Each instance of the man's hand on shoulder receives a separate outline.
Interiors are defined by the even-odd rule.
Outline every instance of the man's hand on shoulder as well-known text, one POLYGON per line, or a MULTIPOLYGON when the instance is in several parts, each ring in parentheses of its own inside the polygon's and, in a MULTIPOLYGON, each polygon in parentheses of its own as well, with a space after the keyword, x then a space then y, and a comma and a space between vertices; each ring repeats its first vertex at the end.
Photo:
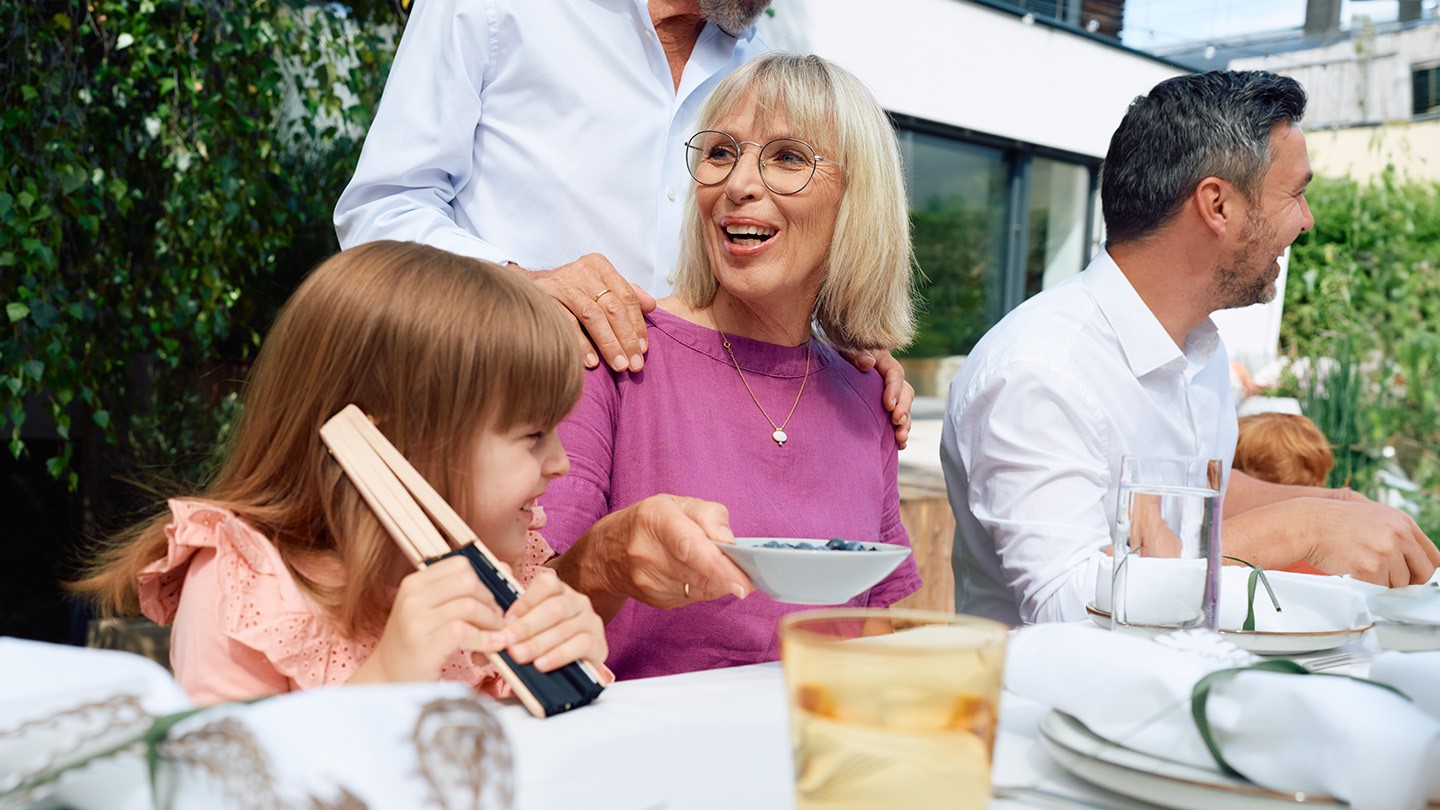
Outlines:
POLYGON ((911 426, 910 413, 916 391, 905 378, 903 366, 889 351, 861 351, 853 354, 842 353, 846 360, 863 372, 873 369, 880 373, 884 381, 882 401, 891 418, 899 448, 906 449, 911 426))
POLYGON ((513 264, 509 266, 523 272, 567 311, 583 351, 586 367, 596 367, 601 356, 614 371, 639 371, 643 366, 643 357, 648 348, 643 315, 656 307, 654 298, 637 286, 625 280, 605 256, 598 254, 588 254, 568 264, 548 270, 529 270, 513 264))

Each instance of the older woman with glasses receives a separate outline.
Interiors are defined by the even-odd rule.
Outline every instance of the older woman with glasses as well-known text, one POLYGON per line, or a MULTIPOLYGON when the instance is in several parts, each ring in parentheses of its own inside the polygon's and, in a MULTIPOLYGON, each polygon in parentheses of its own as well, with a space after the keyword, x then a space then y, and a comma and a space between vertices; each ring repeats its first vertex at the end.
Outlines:
MULTIPOLYGON (((587 595, 608 622, 609 666, 624 679, 775 660, 779 656, 775 632, 778 618, 801 607, 774 602, 760 592, 699 532, 666 545, 628 539, 634 532, 596 532, 576 542, 596 520, 649 496, 666 493, 724 504, 734 535, 787 538, 839 538, 909 544, 899 513, 896 440, 881 402, 882 378, 856 370, 837 351, 895 349, 912 338, 912 253, 900 158, 893 129, 874 97, 855 77, 820 57, 774 53, 747 63, 718 86, 700 113, 701 130, 686 143, 695 190, 688 203, 673 294, 648 316, 649 353, 643 372, 589 371, 581 401, 558 429, 573 466, 543 497, 561 577, 587 595)), ((912 559, 850 604, 885 607, 918 589, 921 580, 912 559)), ((714 539, 729 539, 719 518, 708 532, 714 539)))

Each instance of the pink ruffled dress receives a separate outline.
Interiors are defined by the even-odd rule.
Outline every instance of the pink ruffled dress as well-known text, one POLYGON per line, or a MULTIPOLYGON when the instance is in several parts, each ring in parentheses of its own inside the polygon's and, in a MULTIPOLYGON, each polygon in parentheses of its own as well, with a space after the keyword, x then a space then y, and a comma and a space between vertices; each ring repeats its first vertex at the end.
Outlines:
MULTIPOLYGON (((174 520, 165 528, 169 542, 166 556, 143 569, 138 577, 142 613, 161 625, 172 625, 171 664, 177 681, 199 705, 345 683, 374 649, 379 637, 352 639, 341 634, 320 606, 302 592, 269 539, 228 510, 201 501, 177 499, 168 502, 174 520)), ((496 669, 475 654, 456 651, 445 663, 440 678, 465 683, 495 697, 507 697, 511 691, 496 669)), ((514 574, 524 586, 555 553, 537 532, 546 522, 542 509, 535 507, 524 558, 514 574)), ((306 571, 318 580, 338 582, 341 573, 337 565, 329 571, 306 571)))

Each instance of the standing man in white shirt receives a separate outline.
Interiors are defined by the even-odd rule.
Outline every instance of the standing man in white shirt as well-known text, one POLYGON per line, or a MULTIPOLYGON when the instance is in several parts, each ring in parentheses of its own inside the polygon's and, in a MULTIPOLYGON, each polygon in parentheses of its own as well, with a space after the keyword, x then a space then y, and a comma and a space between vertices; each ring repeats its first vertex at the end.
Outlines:
MULTIPOLYGON (((524 270, 573 316, 588 368, 603 361, 616 371, 641 370, 647 346, 643 316, 669 289, 667 275, 676 262, 684 199, 691 186, 684 154, 700 105, 719 81, 744 62, 770 50, 753 28, 768 0, 418 0, 409 19, 354 176, 337 204, 334 221, 342 248, 380 239, 415 241, 524 270)), ((884 397, 902 447, 908 437, 912 389, 889 353, 851 358, 862 371, 875 366, 886 379, 884 397)))
MULTIPOLYGON (((942 460, 957 525, 953 551, 957 609, 1014 624, 1082 619, 1113 531, 1121 457, 1126 454, 1202 456, 1222 459, 1228 472, 1238 436, 1225 348, 1208 316, 1215 311, 1267 301, 1274 295, 1280 254, 1314 224, 1304 194, 1312 175, 1300 122, 1307 98, 1295 80, 1264 72, 1214 72, 1169 79, 1134 101, 1111 141, 1103 168, 1101 192, 1108 244, 1081 275, 1033 298, 1006 316, 979 342, 950 387, 942 438, 942 460)), ((1225 552, 1273 569, 1303 558, 1327 573, 1346 574, 1388 586, 1425 582, 1440 562, 1440 552, 1407 515, 1346 490, 1271 485, 1230 470, 1224 497, 1225 552)))
POLYGON ((531 270, 535 280, 580 319, 615 370, 642 366, 644 328, 639 314, 669 290, 665 275, 674 263, 688 178, 683 151, 699 106, 717 82, 745 61, 770 50, 751 25, 769 1, 705 3, 729 29, 703 16, 698 0, 417 0, 409 18, 355 174, 336 206, 335 223, 342 248, 380 239, 418 241, 456 253, 531 270))

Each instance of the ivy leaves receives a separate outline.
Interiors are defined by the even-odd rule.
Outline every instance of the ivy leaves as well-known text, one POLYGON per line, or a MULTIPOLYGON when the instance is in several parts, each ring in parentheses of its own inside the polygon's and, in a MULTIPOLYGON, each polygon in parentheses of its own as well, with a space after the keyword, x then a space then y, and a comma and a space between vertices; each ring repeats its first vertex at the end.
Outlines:
POLYGON ((389 10, 378 0, 318 6, 296 0, 251 0, 238 4, 181 0, 91 0, 54 4, 7 4, 0 12, 0 39, 9 43, 0 72, 0 299, 0 424, 12 454, 24 453, 21 429, 29 415, 44 414, 64 443, 48 469, 76 484, 69 443, 83 431, 127 449, 143 463, 163 463, 212 440, 229 411, 201 393, 194 376, 223 359, 245 361, 295 278, 335 245, 329 231, 330 210, 350 172, 383 82, 396 35, 389 10), (174 417, 200 422, 192 436, 177 428, 174 417))

